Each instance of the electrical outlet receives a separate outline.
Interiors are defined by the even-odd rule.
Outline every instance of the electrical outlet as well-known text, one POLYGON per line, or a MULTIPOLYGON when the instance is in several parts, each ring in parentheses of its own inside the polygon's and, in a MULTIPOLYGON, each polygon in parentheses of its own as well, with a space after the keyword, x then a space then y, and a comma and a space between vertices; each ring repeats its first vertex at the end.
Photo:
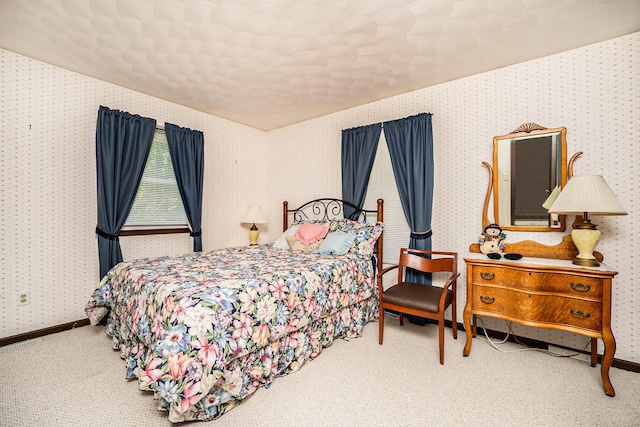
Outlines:
POLYGON ((26 305, 30 304, 30 297, 28 292, 20 292, 18 295, 18 305, 26 305))

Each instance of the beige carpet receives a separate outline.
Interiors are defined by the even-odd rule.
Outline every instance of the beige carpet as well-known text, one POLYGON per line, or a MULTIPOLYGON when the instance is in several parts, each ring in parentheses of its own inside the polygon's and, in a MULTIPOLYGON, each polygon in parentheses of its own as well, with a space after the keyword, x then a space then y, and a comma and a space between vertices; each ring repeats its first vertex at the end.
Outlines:
MULTIPOLYGON (((384 346, 377 344, 377 323, 366 325, 363 336, 349 342, 338 340, 315 360, 296 373, 277 379, 269 389, 260 389, 248 400, 219 419, 206 423, 191 423, 187 425, 236 426, 614 426, 640 426, 640 374, 614 368, 609 372, 617 395, 612 398, 604 395, 600 375, 600 367, 594 368, 579 360, 553 357, 536 351, 502 353, 490 346, 483 337, 474 339, 470 357, 461 357, 465 339, 463 330, 455 342, 450 330, 446 329, 445 366, 438 364, 437 329, 433 324, 422 327, 410 324, 400 327, 397 320, 387 319, 384 346)), ((110 347, 110 341, 101 328, 88 326, 44 337, 39 341, 0 351, 0 369, 3 378, 0 390, 0 426, 158 426, 171 425, 164 414, 156 410, 152 395, 138 390, 137 383, 124 380, 124 363, 110 347)), ((518 344, 502 344, 505 351, 523 349, 518 344)))

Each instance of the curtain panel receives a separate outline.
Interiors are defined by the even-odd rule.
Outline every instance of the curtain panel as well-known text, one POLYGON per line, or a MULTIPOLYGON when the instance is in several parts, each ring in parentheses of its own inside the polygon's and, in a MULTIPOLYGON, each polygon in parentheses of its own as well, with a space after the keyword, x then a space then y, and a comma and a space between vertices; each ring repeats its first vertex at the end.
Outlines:
POLYGON ((156 126, 156 120, 100 106, 98 114, 96 133, 97 197, 97 227, 100 274, 101 279, 114 266, 123 260, 118 235, 128 216, 135 198, 149 153, 156 126))
MULTIPOLYGON (((371 172, 375 158, 380 137, 382 125, 379 123, 371 125, 348 129, 342 131, 341 161, 342 169, 342 199, 362 208, 366 194, 371 172)), ((351 217, 356 211, 352 208, 344 205, 344 218, 356 219, 351 217)))
MULTIPOLYGON (((434 172, 432 120, 432 113, 422 113, 417 115, 384 123, 383 128, 390 154, 392 167, 404 213, 411 230, 409 248, 428 250, 432 249, 431 234, 432 206, 433 202, 434 172)), ((422 283, 430 283, 430 278, 416 273, 412 280, 422 283)))
POLYGON ((180 127, 169 123, 165 123, 165 130, 174 172, 186 215, 190 225, 191 235, 194 240, 194 252, 202 251, 201 221, 202 217, 203 184, 204 168, 204 137, 203 132, 180 127))

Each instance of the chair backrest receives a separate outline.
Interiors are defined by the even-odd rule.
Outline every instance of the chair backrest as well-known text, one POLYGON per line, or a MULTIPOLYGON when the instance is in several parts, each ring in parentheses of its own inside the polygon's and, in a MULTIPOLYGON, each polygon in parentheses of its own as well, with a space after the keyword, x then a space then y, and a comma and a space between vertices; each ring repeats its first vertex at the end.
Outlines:
POLYGON ((405 248, 401 248, 400 251, 398 274, 398 284, 404 280, 405 269, 409 268, 426 273, 449 272, 453 275, 457 275, 457 253, 453 252, 429 251, 405 248))

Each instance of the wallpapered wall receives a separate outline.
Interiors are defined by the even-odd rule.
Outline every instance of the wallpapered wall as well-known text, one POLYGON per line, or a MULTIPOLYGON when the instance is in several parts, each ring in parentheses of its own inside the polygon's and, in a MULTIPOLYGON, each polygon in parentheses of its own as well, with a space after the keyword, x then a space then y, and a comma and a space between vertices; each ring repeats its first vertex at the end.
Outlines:
MULTIPOLYGON (((638 200, 637 191, 639 147, 638 110, 639 33, 606 42, 416 91, 265 133, 0 50, 1 110, 2 145, 0 155, 2 195, 0 313, 0 338, 84 318, 83 306, 97 284, 97 252, 95 238, 95 121, 99 104, 204 131, 205 139, 204 250, 247 243, 247 231, 237 220, 250 202, 263 205, 270 223, 261 227, 260 243, 274 240, 281 231, 282 200, 294 205, 315 197, 340 195, 340 130, 424 112, 433 113, 436 166, 436 182, 433 223, 435 247, 464 253, 481 231, 481 210, 489 173, 480 163, 491 160, 492 137, 509 133, 523 123, 534 122, 547 127, 567 126, 568 153, 584 152, 575 165, 575 173, 602 173, 630 215, 623 217, 594 217, 604 236, 598 248, 605 256, 605 262, 620 273, 614 281, 613 328, 618 344, 616 358, 640 363, 639 341, 640 297, 638 290, 638 200), (30 291, 31 305, 17 306, 17 292, 30 291)), ((186 236, 123 237, 124 259, 188 252, 192 245, 186 236)), ((515 326, 516 333, 580 349, 587 341, 582 336, 515 326)), ((508 241, 532 239, 551 245, 560 242, 562 233, 508 233, 508 241)), ((464 306, 466 290, 462 279, 459 288, 458 311, 460 317, 464 306)), ((485 321, 488 327, 505 330, 504 323, 485 321)))
MULTIPOLYGON (((203 131, 205 136, 205 169, 203 206, 203 242, 204 250, 247 243, 247 230, 238 221, 249 203, 264 203, 264 176, 266 172, 264 132, 202 113, 62 69, 0 49, 0 128, 2 132, 0 158, 1 213, 0 232, 0 337, 10 336, 85 318, 84 305, 99 282, 96 234, 96 211, 95 132, 98 108, 102 105, 156 119, 158 125, 163 126, 165 121, 203 131), (17 306, 18 295, 28 291, 30 305, 17 306)), ((192 250, 192 242, 188 235, 122 237, 122 247, 124 259, 185 253, 192 250)))
MULTIPOLYGON (((342 129, 404 117, 422 112, 433 112, 435 163, 435 186, 433 228, 433 247, 465 253, 481 232, 481 212, 488 181, 488 173, 482 162, 492 160, 492 137, 509 133, 523 123, 534 122, 546 127, 566 127, 569 156, 581 150, 585 153, 574 163, 575 174, 594 173, 603 175, 630 215, 619 217, 593 217, 603 234, 598 248, 605 256, 605 262, 619 273, 614 282, 612 323, 617 342, 616 358, 640 363, 640 303, 638 259, 639 252, 638 189, 640 149, 638 122, 639 44, 640 32, 602 43, 401 95, 270 132, 267 136, 270 170, 279 170, 278 176, 268 175, 267 199, 271 210, 278 208, 280 200, 287 198, 298 203, 326 192, 340 195, 340 142, 342 129), (295 167, 285 160, 292 153, 298 153, 295 167)), ((583 348, 589 339, 578 335, 513 325, 517 334, 575 348, 583 348)), ((507 242, 533 240, 555 245, 561 241, 563 233, 529 233, 507 232, 507 242)), ((464 278, 458 286, 458 313, 460 318, 467 297, 464 278)), ((485 326, 506 331, 504 322, 485 319, 485 326)), ((465 272, 462 260, 459 270, 465 272)))

